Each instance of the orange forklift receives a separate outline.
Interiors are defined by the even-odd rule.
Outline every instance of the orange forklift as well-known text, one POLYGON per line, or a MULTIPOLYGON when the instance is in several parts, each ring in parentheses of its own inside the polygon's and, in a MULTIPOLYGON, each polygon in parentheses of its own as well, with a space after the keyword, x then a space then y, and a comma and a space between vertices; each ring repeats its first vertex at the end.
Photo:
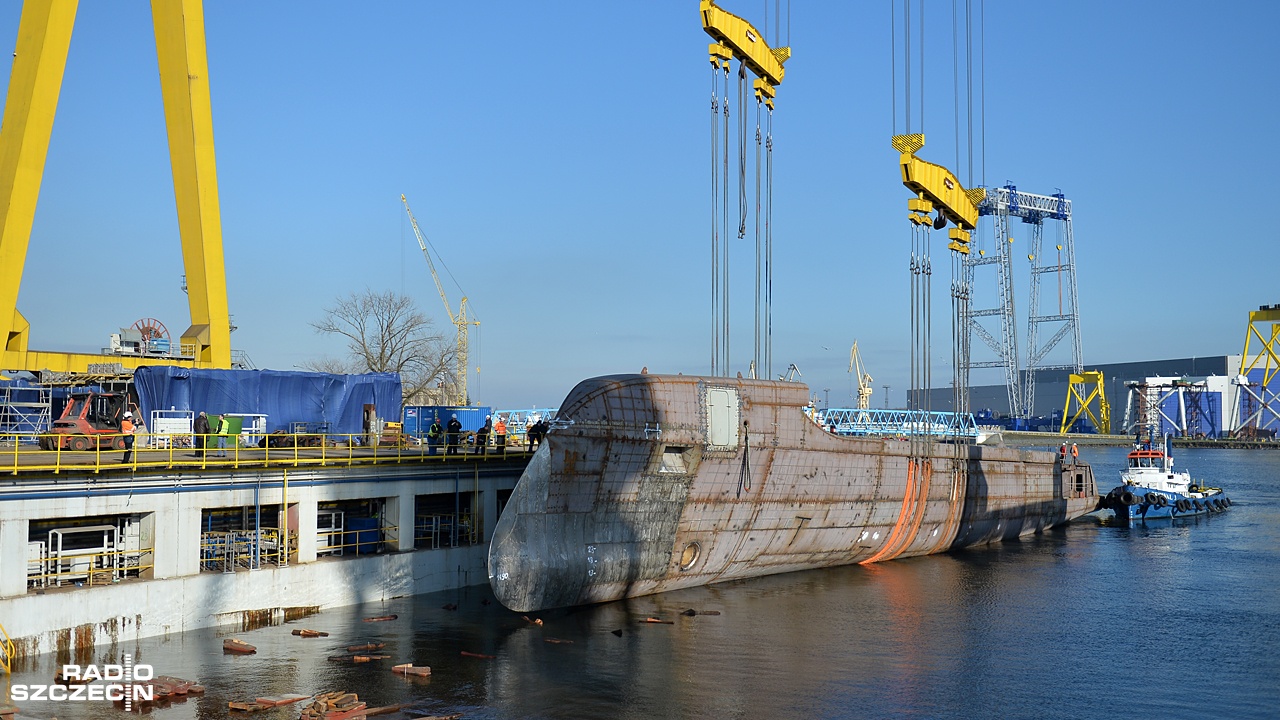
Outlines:
POLYGON ((126 393, 80 391, 73 392, 61 416, 54 421, 49 434, 40 436, 39 445, 44 450, 60 449, 75 451, 82 451, 94 449, 124 450, 124 440, 121 434, 121 421, 126 410, 136 410, 136 405, 126 393))

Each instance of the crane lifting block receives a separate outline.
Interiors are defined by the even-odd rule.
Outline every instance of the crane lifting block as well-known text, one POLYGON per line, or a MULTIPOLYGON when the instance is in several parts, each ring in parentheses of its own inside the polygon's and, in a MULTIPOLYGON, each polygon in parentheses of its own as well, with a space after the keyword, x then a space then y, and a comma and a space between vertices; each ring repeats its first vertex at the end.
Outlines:
POLYGON ((717 42, 709 44, 709 51, 710 61, 712 65, 719 69, 728 69, 733 56, 732 49, 721 43, 717 42))
POLYGON ((704 30, 721 44, 731 49, 733 56, 738 58, 758 77, 771 87, 779 85, 784 77, 783 62, 790 57, 790 48, 771 49, 765 42, 761 33, 745 20, 716 6, 714 0, 700 0, 700 12, 704 30))
POLYGON ((760 101, 763 97, 765 102, 772 108, 772 100, 776 95, 776 91, 774 87, 762 79, 758 78, 754 81, 753 86, 757 100, 760 101))
POLYGON ((966 190, 952 172, 943 166, 927 162, 915 156, 915 152, 924 146, 924 134, 894 135, 891 140, 891 145, 900 152, 900 165, 903 184, 922 198, 935 204, 940 214, 955 225, 965 230, 975 229, 979 215, 977 204, 985 195, 984 189, 966 190))

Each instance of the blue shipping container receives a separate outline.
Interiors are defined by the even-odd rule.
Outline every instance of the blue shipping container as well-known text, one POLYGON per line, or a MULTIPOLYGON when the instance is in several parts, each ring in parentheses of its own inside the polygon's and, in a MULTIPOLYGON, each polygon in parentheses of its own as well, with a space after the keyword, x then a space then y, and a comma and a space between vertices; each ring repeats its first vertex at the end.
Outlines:
POLYGON ((439 418, 442 428, 446 427, 451 416, 456 414, 464 431, 476 431, 484 425, 486 417, 492 414, 491 408, 487 406, 458 407, 454 406, 406 406, 403 410, 403 433, 421 438, 425 438, 434 419, 439 418))

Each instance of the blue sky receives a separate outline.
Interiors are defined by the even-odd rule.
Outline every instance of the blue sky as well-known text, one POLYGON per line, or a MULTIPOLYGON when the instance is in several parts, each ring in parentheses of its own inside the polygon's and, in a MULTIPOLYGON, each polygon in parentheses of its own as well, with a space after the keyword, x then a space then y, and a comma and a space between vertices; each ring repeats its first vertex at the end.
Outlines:
MULTIPOLYGON (((343 350, 309 326, 337 296, 368 289, 408 292, 448 335, 452 332, 400 203, 401 192, 484 324, 473 340, 473 398, 498 407, 553 406, 585 376, 634 371, 705 373, 709 367, 709 65, 695 0, 618 3, 220 2, 205 6, 225 252, 234 345, 261 366, 282 369, 343 350)), ((1228 10, 1202 3, 1035 3, 986 1, 985 182, 1048 195, 1060 187, 1073 202, 1085 364, 1240 353, 1248 310, 1280 301, 1273 199, 1279 196, 1278 163, 1275 40, 1280 4, 1247 1, 1228 10)), ((893 130, 889 3, 795 1, 791 9, 791 58, 775 112, 775 373, 794 362, 821 401, 828 387, 832 406, 850 403, 849 347, 856 338, 876 386, 873 404, 902 404, 908 375, 908 192, 901 186, 889 137, 893 130)), ((32 322, 33 349, 96 351, 117 328, 154 316, 178 335, 189 323, 148 2, 80 4, 18 307, 32 322)), ((925 159, 954 166, 950 2, 926 7, 925 159)), ((950 378, 947 307, 935 307, 934 378, 950 378)), ((735 258, 734 316, 750 318, 750 249, 735 258)), ((946 254, 940 237, 934 242, 935 298, 947 298, 946 254)), ((724 1, 723 6, 763 26, 764 2, 724 1)), ((0 38, 15 39, 20 5, 0 6, 0 38)), ((1028 265, 1020 253, 1018 308, 1024 316, 1028 265)), ((734 328, 734 348, 751 347, 750 322, 734 328)), ((735 352, 733 367, 745 370, 750 357, 735 352)))

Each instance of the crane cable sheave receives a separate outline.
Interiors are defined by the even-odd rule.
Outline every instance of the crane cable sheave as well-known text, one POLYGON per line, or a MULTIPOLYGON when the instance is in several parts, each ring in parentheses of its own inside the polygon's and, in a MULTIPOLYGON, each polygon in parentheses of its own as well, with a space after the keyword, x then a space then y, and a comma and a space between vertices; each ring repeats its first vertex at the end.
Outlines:
POLYGON ((757 77, 753 84, 756 98, 772 108, 777 86, 782 82, 785 72, 783 65, 791 55, 791 47, 770 48, 760 32, 747 20, 717 7, 714 0, 699 0, 703 29, 717 41, 709 45, 710 62, 718 68, 727 68, 730 61, 734 58, 741 60, 757 77))

